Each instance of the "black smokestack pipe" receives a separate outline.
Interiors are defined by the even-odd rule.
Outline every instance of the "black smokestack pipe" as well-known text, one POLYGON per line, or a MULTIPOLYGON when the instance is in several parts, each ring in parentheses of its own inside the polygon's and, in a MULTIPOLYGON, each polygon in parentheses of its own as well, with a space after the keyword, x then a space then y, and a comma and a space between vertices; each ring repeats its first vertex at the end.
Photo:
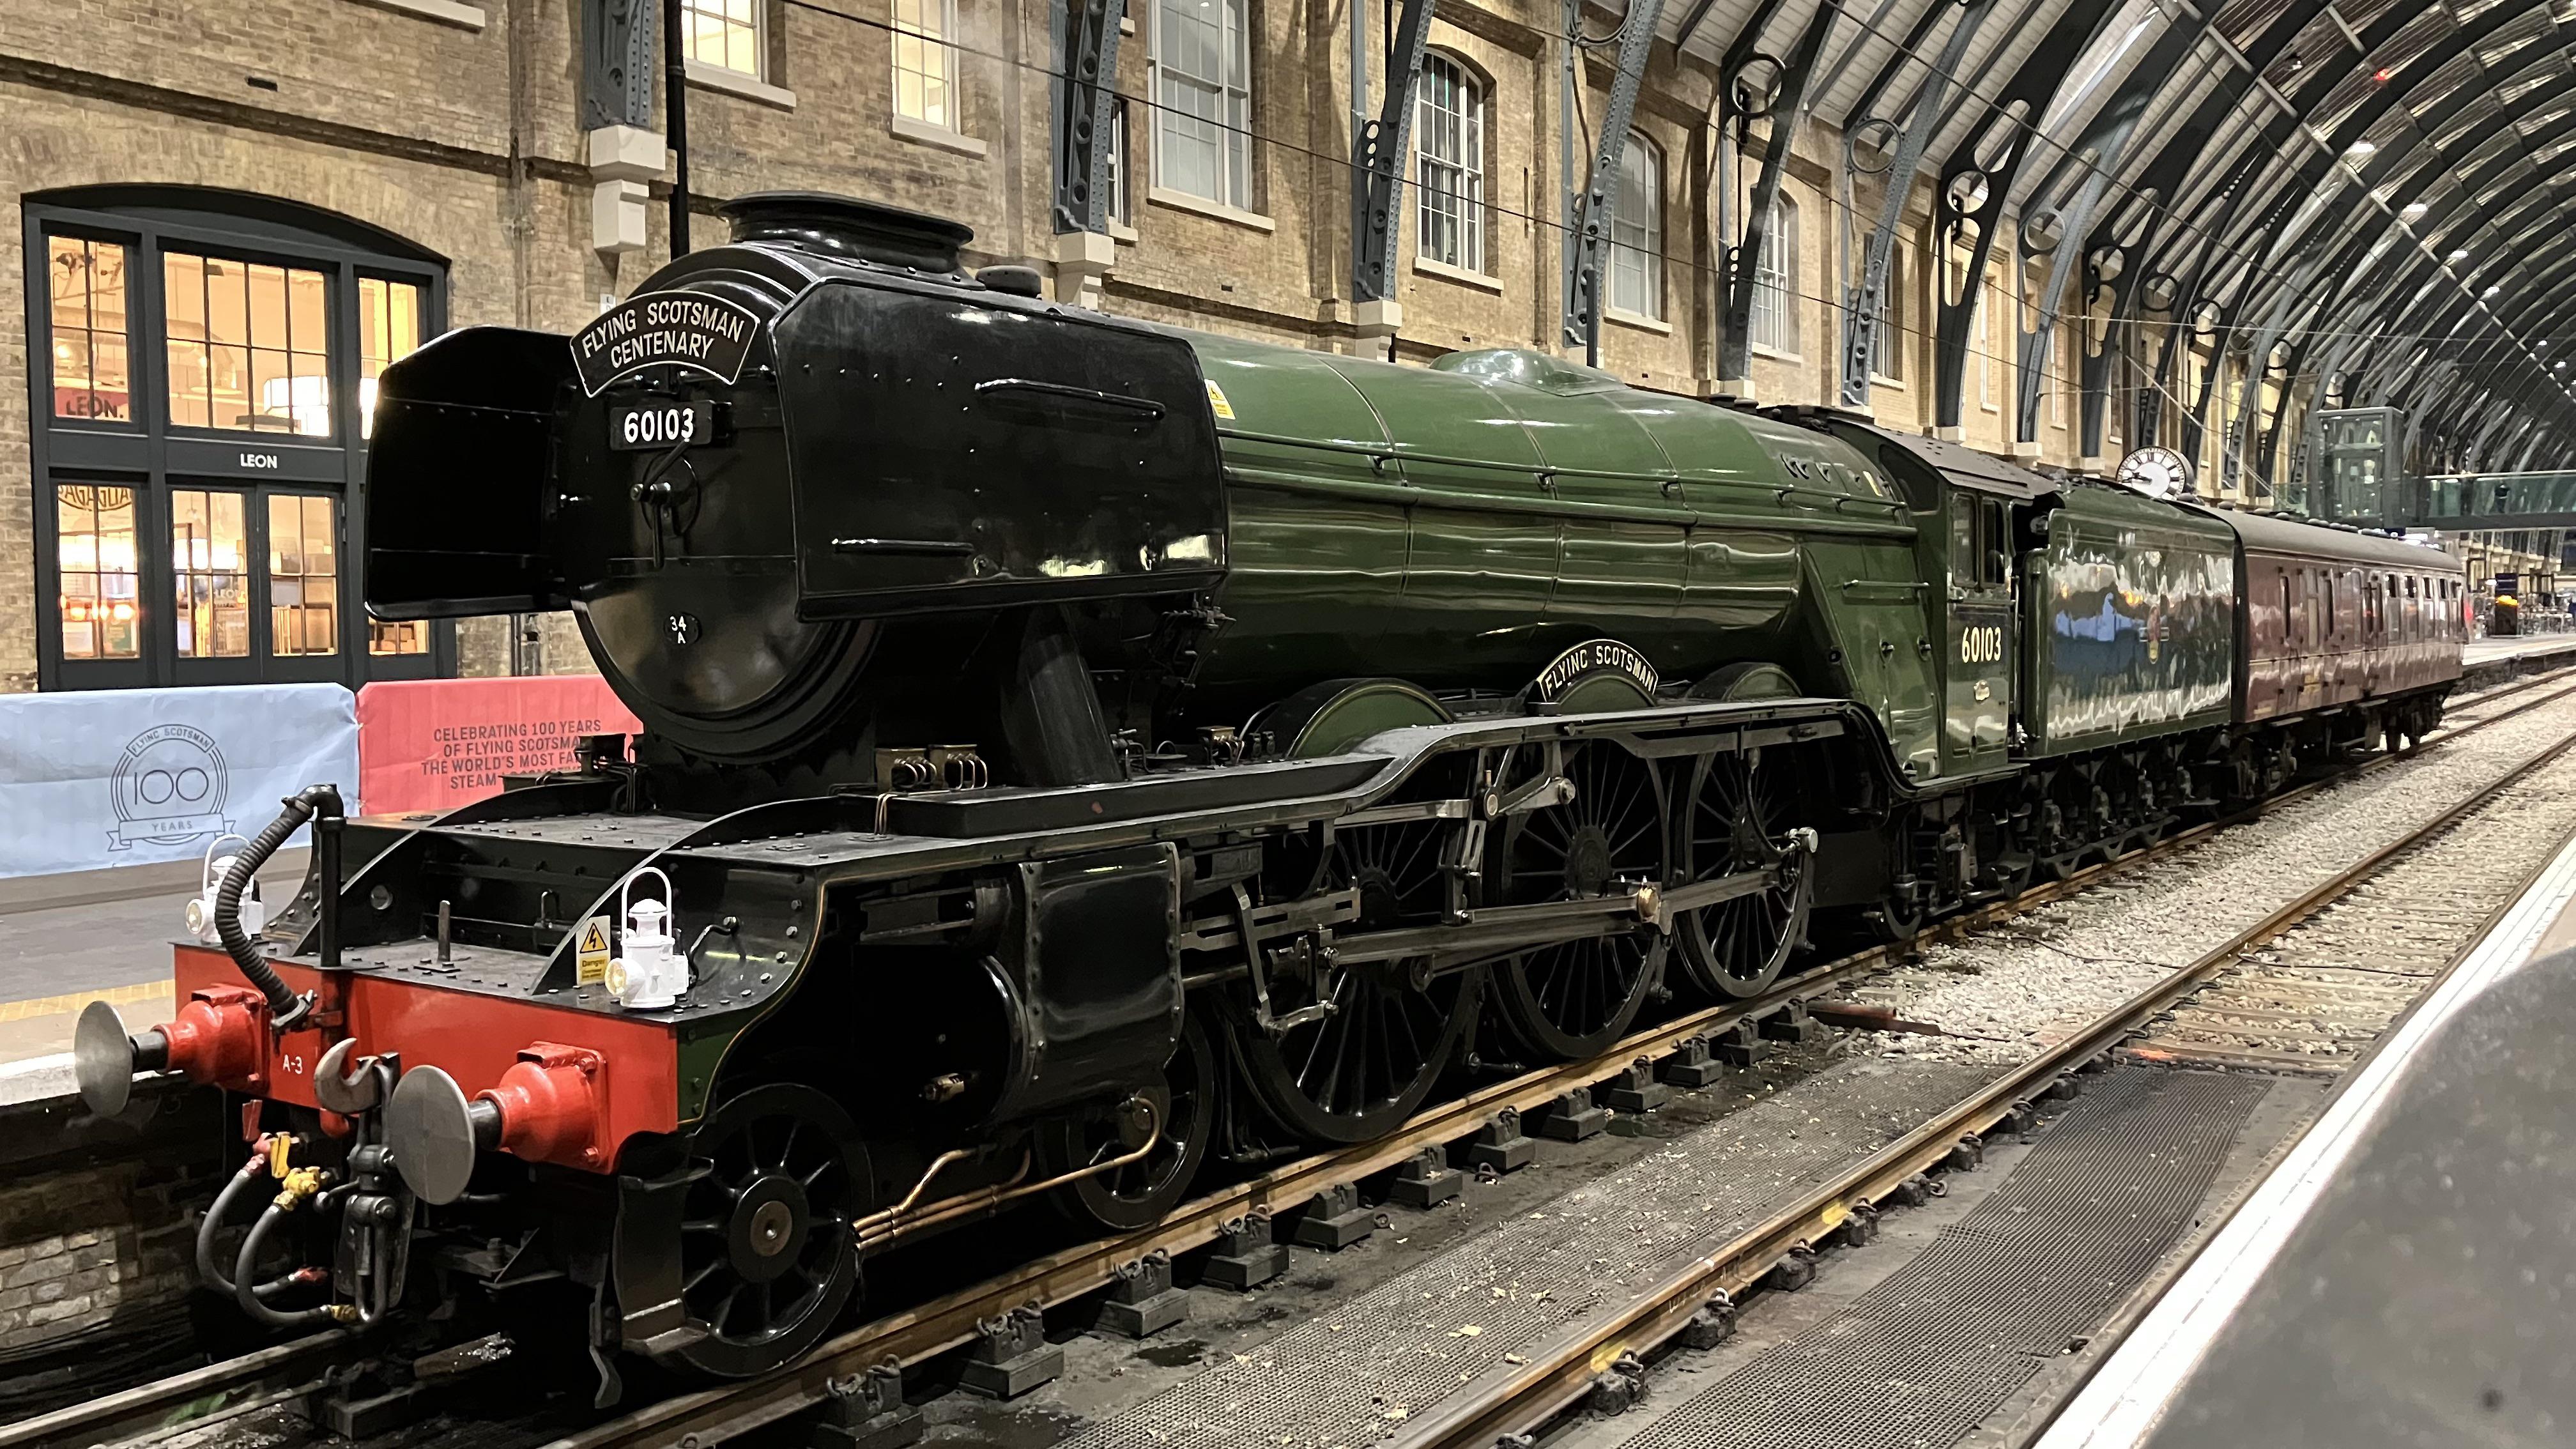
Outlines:
POLYGON ((688 151, 686 135, 686 67, 682 0, 664 0, 662 15, 666 69, 666 143, 674 153, 674 176, 670 199, 671 256, 675 259, 690 252, 688 151))

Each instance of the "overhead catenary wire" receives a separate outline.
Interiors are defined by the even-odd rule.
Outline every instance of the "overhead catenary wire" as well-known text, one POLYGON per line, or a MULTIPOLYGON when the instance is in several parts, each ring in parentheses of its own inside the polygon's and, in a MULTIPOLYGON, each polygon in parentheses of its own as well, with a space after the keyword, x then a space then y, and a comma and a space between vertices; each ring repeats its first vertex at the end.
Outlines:
MULTIPOLYGON (((1355 165, 1351 157, 1213 118, 1180 111, 1195 125, 1242 137, 1279 152, 1348 169, 1355 165)), ((1540 216, 1488 199, 1471 197, 1450 188, 1427 186, 1416 176, 1406 178, 1406 185, 1483 207, 1495 216, 1519 220, 1530 226, 1569 236, 1573 230, 1561 220, 1540 216)), ((933 40, 944 49, 1067 84, 1084 84, 1066 72, 1048 64, 950 40, 933 40)), ((786 6, 891 34, 919 35, 887 19, 854 13, 816 0, 782 0, 786 6)), ((2402 337, 2386 333, 2322 331, 2295 335, 2376 337, 2384 341, 2438 341, 2459 347, 2489 338, 2490 334, 2421 333, 2402 337)), ((1678 258, 1661 251, 1651 253, 1660 266, 1689 274, 1722 277, 1725 269, 1706 260, 1678 258)), ((1098 88, 1117 101, 1151 112, 1175 110, 1151 98, 1102 83, 1098 88)), ((1848 308, 1847 300, 1791 288, 1781 289, 1788 295, 1838 313, 1848 308)), ((2211 330, 2190 319, 2132 319, 2146 326, 2189 327, 2206 336, 2211 330)), ((2014 357, 1969 346, 1967 355, 2012 368, 2019 367, 2014 357)), ((1898 321, 1895 328, 1900 334, 1920 339, 1932 338, 1934 330, 1898 321)), ((2064 146, 2039 133, 2026 119, 2010 118, 2014 124, 2032 129, 2035 139, 2063 151, 2064 146)), ((2056 383, 2074 385, 2074 375, 2051 368, 2041 374, 2056 383)), ((2252 331, 2256 329, 2233 326, 2216 329, 2222 332, 2252 331)), ((1992 101, 1980 92, 1970 92, 1976 99, 1992 101)), ((1580 44, 1591 37, 1568 37, 1580 44)))

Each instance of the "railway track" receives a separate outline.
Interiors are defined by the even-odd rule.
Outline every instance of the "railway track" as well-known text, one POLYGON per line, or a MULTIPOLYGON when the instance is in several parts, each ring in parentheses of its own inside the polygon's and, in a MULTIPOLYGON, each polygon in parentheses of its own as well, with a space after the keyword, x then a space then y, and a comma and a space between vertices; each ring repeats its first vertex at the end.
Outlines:
MULTIPOLYGON (((548 1442, 548 1449, 613 1449, 649 1445, 713 1446, 820 1406, 853 1377, 890 1358, 911 1364, 972 1341, 980 1325, 1028 1304, 1053 1305, 1099 1290, 1141 1257, 1203 1246, 1249 1214, 1299 1207, 1328 1189, 1394 1168, 1423 1150, 1472 1136, 1507 1111, 1532 1114, 1571 1089, 1602 1083, 1643 1059, 1663 1059, 1689 1038, 1711 1036, 1837 992, 1906 954, 2076 896, 2146 865, 2190 850, 2250 816, 2206 823, 2057 881, 1939 922, 1907 941, 1855 953, 1806 972, 1760 998, 1692 1011, 1631 1036, 1600 1056, 1496 1082, 1426 1111, 1386 1140, 1309 1157, 1209 1193, 1147 1232, 1066 1249, 974 1286, 938 1297, 838 1335, 797 1365, 761 1379, 676 1396, 548 1442)), ((1988 1131, 2036 1089, 2129 1033, 2148 1001, 2144 996, 2096 1029, 2040 1056, 1888 1148, 1832 1199, 1786 1213, 1696 1265, 1686 1281, 1621 1315, 1593 1343, 1532 1364, 1485 1408, 1418 1417, 1403 1436, 1407 1443, 1468 1443, 1492 1421, 1537 1422, 1587 1391, 1589 1365, 1606 1343, 1647 1346, 1675 1332, 1719 1289, 1741 1294, 1791 1248, 1830 1232, 1853 1201, 1882 1199, 1955 1148, 1961 1135, 1988 1131)), ((158 1442, 174 1432, 289 1401, 350 1352, 345 1337, 328 1334, 223 1363, 0 1430, 0 1449, 158 1442)), ((2576 693, 2561 673, 2521 679, 2461 700, 2451 720, 2414 753, 2373 756, 2355 769, 2287 791, 2266 809, 2406 763, 2576 693)), ((2500 780, 2346 874, 2356 880, 2426 835, 2491 799, 2509 780, 2500 780)), ((2268 917, 2256 940, 2315 910, 2334 894, 2322 886, 2268 917)), ((2197 964, 2150 994, 2158 1011, 2219 969, 2197 964)), ((2550 758, 2576 740, 2572 735, 2550 747, 2550 758)))
MULTIPOLYGON (((2125 1050, 2143 1059, 2279 1069, 2288 1052, 2176 1048, 2182 1020, 2206 992, 2228 1002, 2283 969, 2302 970, 2317 957, 2348 952, 2351 937, 2330 910, 2376 882, 2387 888, 2363 897, 2349 924, 2360 929, 2396 921, 2406 892, 2456 864, 2441 847, 2492 805, 2576 747, 2574 732, 2541 748, 2479 791, 2287 903, 2081 1030, 1996 1077, 1868 1159, 1604 1317, 1528 1356, 1528 1363, 1418 1415, 1384 1443, 1391 1449, 1485 1449, 1507 1435, 1526 1434, 1592 1401, 1603 1366, 1630 1355, 1639 1360, 1676 1341, 1712 1301, 1739 1303, 1798 1248, 1826 1241, 1863 1202, 1875 1207, 1893 1200, 1908 1181, 1959 1160, 1956 1154, 1998 1130, 2018 1130, 2038 1099, 2073 1094, 2072 1076, 2125 1050), (2149 1035, 2134 1046, 2123 1045, 2144 1029, 2149 1035)), ((2383 993, 2373 1037, 2434 984, 2552 856, 2563 835, 2550 833, 2536 860, 2380 959, 2407 983, 2402 1002, 2383 993)), ((2549 793, 2569 822, 2576 822, 2576 781, 2561 781, 2549 793)), ((2482 817, 2486 825, 2510 829, 2500 817, 2482 817)), ((2448 842, 2475 850, 2484 840, 2448 842)))

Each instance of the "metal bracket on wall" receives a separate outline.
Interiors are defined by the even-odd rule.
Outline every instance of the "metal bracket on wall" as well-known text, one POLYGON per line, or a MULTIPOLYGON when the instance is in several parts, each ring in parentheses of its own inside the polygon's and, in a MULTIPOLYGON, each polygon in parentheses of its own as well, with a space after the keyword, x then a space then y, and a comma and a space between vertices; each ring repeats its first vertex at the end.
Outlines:
POLYGON ((1054 233, 1106 232, 1109 205, 1107 137, 1114 121, 1116 68, 1125 0, 1068 0, 1056 11, 1063 68, 1053 84, 1055 178, 1052 222, 1054 233))
POLYGON ((1796 126, 1804 110, 1805 94, 1826 38, 1841 12, 1840 0, 1827 0, 1809 20, 1789 58, 1782 62, 1750 50, 1760 26, 1750 24, 1731 50, 1720 83, 1726 119, 1735 128, 1739 149, 1746 143, 1751 121, 1767 117, 1773 121, 1762 164, 1748 204, 1740 243, 1727 250, 1727 264, 1722 273, 1726 296, 1719 370, 1721 381, 1750 377, 1750 326, 1758 270, 1796 126), (1779 75, 1774 93, 1758 105, 1748 105, 1742 76, 1755 60, 1778 66, 1779 75))
POLYGON ((583 7, 583 58, 582 95, 585 131, 618 124, 649 129, 652 119, 655 26, 650 0, 587 0, 583 7))
MULTIPOLYGON (((1926 23, 1948 12, 1958 17, 1932 68, 1911 102, 1912 112, 1884 172, 1888 179, 1880 212, 1865 243, 1860 281, 1846 311, 1840 401, 1844 407, 1865 411, 1870 407, 1871 377, 1878 347, 1877 328, 1899 224, 1917 172, 1940 117, 1951 78, 1959 72, 1969 43, 1988 14, 1993 0, 1965 0, 1926 12, 1926 23)), ((1893 121, 1869 117, 1847 128, 1847 137, 1856 137, 1871 126, 1894 126, 1893 121)), ((1882 91, 1875 81, 1869 97, 1872 104, 1882 91)), ((1917 41, 1929 33, 1926 27, 1918 26, 1917 41)))
POLYGON ((2055 234, 2048 247, 2050 262, 2032 327, 2017 334, 2017 441, 2036 443, 2040 398, 2064 292, 2074 269, 2082 260, 2077 241, 2090 236, 2094 217, 2113 183, 2113 175, 2141 118, 2186 55, 2200 42, 2201 24, 2179 20, 2168 26, 2150 51, 2059 159, 2033 194, 2017 238, 2022 266, 2039 253, 2033 244, 2035 227, 2045 224, 2055 234), (2061 188, 2072 178, 2071 194, 2061 188), (2081 167, 2080 179, 2068 176, 2081 167))
MULTIPOLYGON (((1609 101, 1604 109, 1588 180, 1571 208, 1564 251, 1564 343, 1584 345, 1587 363, 1597 364, 1600 302, 1600 268, 1628 134, 1643 76, 1657 33, 1664 0, 1634 0, 1619 31, 1619 49, 1609 101)), ((1565 12, 1568 51, 1566 91, 1569 99, 1582 81, 1581 0, 1567 0, 1565 12)), ((1572 127, 1572 107, 1569 103, 1560 123, 1572 127)))
POLYGON ((2023 60, 2003 89, 1980 107, 1982 113, 1943 165, 1933 203, 1937 220, 1935 254, 1947 258, 1952 247, 1965 243, 1971 250, 1956 299, 1938 296, 1935 383, 1936 424, 1943 429, 1960 428, 1962 392, 1974 319, 1996 235, 2036 127, 2089 39, 2112 8, 2109 0, 2080 0, 2059 14, 2041 41, 2023 60))
MULTIPOLYGON (((1395 261, 1401 226, 1401 195, 1433 5, 1431 0, 1404 0, 1390 41, 1385 88, 1378 117, 1364 123, 1355 142, 1352 172, 1353 298, 1358 301, 1392 300, 1395 296, 1395 261)), ((1363 94, 1364 77, 1354 77, 1355 94, 1363 94)))

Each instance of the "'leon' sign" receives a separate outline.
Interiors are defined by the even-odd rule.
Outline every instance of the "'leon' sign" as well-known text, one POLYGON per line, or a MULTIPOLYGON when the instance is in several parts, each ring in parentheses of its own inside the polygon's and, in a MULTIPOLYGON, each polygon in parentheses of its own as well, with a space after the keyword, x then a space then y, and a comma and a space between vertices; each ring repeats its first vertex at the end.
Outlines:
POLYGON ((636 297, 608 310, 570 339, 578 374, 588 395, 595 395, 616 380, 656 366, 678 366, 731 384, 739 378, 758 320, 750 311, 722 299, 695 293, 653 293, 636 297))

